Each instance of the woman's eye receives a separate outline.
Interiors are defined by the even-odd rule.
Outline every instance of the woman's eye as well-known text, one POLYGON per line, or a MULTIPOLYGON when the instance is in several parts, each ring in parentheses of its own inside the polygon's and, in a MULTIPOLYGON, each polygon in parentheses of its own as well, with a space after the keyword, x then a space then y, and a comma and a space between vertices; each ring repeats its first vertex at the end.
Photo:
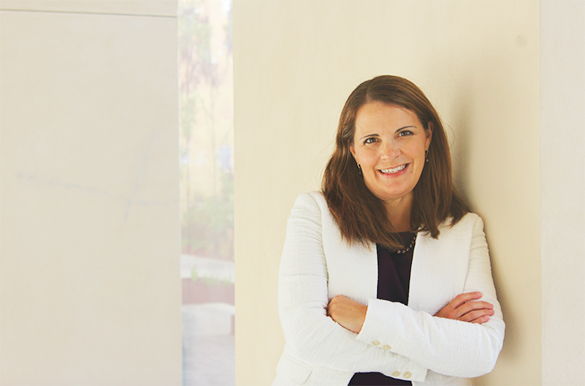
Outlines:
POLYGON ((377 138, 371 137, 369 138, 367 138, 364 142, 364 144, 369 144, 377 142, 377 138))
POLYGON ((400 132, 399 133, 398 135, 401 137, 404 136, 408 136, 413 135, 413 132, 408 130, 405 130, 400 132))

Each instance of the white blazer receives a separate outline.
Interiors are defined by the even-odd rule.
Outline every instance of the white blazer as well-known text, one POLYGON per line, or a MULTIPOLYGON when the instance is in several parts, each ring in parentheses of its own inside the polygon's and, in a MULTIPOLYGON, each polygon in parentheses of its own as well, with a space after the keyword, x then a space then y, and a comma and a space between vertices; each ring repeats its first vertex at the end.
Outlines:
POLYGON ((375 244, 350 246, 344 241, 321 193, 313 192, 298 197, 289 217, 279 276, 279 313, 286 341, 285 348, 277 367, 277 375, 272 386, 336 386, 347 385, 355 372, 378 372, 400 379, 411 380, 414 386, 431 385, 470 385, 469 377, 476 377, 492 371, 502 347, 505 327, 492 278, 489 256, 481 219, 475 214, 467 214, 453 227, 442 225, 438 240, 419 232, 413 255, 408 305, 377 299, 377 254, 375 244), (494 305, 495 314, 485 324, 474 324, 432 316, 459 294, 479 290, 483 295, 482 299, 494 305), (359 335, 342 327, 325 314, 329 300, 340 294, 368 306, 365 322, 359 335))

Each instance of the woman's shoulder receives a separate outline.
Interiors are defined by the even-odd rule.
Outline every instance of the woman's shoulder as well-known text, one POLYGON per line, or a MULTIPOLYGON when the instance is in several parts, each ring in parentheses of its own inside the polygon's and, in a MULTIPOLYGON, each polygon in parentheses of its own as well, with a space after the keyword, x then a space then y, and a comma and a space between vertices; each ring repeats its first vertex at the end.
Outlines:
POLYGON ((318 191, 310 191, 312 192, 303 193, 299 194, 296 199, 293 207, 291 210, 291 217, 321 217, 325 213, 329 213, 326 201, 322 193, 318 191))
POLYGON ((440 227, 440 233, 447 232, 473 230, 479 228, 483 231, 483 222, 480 216, 472 212, 467 212, 460 220, 453 224, 453 219, 449 218, 442 223, 440 227))
POLYGON ((471 212, 467 212, 461 219, 460 222, 466 223, 469 224, 473 224, 479 221, 482 221, 480 216, 475 213, 471 212))
POLYGON ((310 192, 302 193, 297 196, 294 207, 309 208, 313 208, 317 209, 317 208, 321 210, 326 209, 328 210, 326 201, 324 196, 322 192, 318 191, 312 191, 310 192))

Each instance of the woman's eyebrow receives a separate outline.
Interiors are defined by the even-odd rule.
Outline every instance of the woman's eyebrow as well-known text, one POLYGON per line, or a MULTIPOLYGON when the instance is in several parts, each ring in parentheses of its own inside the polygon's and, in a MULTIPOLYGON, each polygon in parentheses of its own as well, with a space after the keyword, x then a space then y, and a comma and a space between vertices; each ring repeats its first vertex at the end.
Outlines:
POLYGON ((405 126, 400 128, 395 131, 395 132, 399 132, 401 130, 408 128, 417 128, 417 126, 413 125, 407 125, 409 126, 405 126))
POLYGON ((372 134, 368 134, 360 138, 360 140, 368 137, 379 137, 379 134, 374 133, 372 134))

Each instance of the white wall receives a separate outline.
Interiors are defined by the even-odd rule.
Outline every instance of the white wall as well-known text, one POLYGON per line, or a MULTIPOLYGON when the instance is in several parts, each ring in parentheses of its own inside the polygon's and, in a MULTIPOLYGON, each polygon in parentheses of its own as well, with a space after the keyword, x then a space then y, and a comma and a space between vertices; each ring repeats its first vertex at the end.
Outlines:
POLYGON ((0 4, 0 136, 1 183, 0 188, 0 385, 80 385, 110 386, 181 385, 181 370, 178 172, 176 1, 5 1, 0 4))
POLYGON ((237 308, 236 331, 237 385, 270 385, 284 342, 276 310, 277 274, 287 217, 298 193, 319 188, 321 171, 331 151, 339 114, 346 97, 362 81, 381 74, 396 74, 411 79, 423 89, 451 130, 456 178, 473 209, 484 218, 491 251, 495 279, 507 324, 507 335, 504 349, 494 372, 478 380, 477 384, 504 385, 537 385, 541 383, 541 322, 539 119, 539 3, 535 1, 336 1, 236 0, 234 11, 235 82, 236 232, 237 308))
POLYGON ((573 386, 582 385, 585 381, 585 307, 585 246, 583 242, 585 231, 585 2, 581 0, 571 1, 560 1, 547 0, 541 2, 541 171, 541 204, 542 298, 542 363, 543 385, 551 386, 562 385, 573 386))

